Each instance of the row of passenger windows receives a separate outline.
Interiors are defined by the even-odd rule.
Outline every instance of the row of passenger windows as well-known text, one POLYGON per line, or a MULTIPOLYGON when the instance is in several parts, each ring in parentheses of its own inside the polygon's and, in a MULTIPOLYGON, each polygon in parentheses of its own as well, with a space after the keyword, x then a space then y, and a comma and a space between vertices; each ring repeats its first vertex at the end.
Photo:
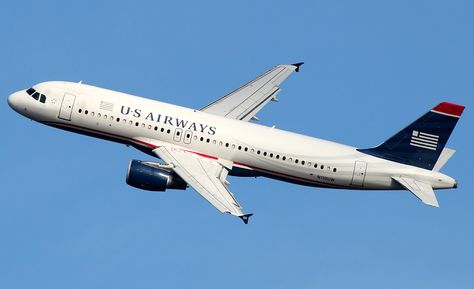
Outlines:
MULTIPOLYGON (((255 153, 258 155, 262 155, 266 157, 273 158, 279 160, 293 162, 296 164, 306 165, 310 167, 314 167, 315 169, 320 168, 321 170, 325 169, 325 165, 320 165, 295 158, 284 156, 280 156, 279 154, 270 153, 252 148, 245 147, 240 145, 231 144, 227 142, 225 143, 221 141, 217 142, 215 139, 205 138, 201 136, 198 141, 209 143, 216 145, 223 146, 241 151, 255 153)), ((108 117, 108 115, 106 114, 97 113, 97 117, 112 121, 127 123, 127 119, 116 118, 113 116, 108 117)), ((128 123, 137 127, 141 126, 143 128, 153 129, 158 132, 158 126, 147 125, 144 123, 134 122, 129 119, 128 123)), ((170 134, 172 130, 161 127, 159 131, 165 133, 170 134)), ((83 113, 87 116, 89 114, 88 110, 79 109, 77 113, 83 113)), ((188 140, 192 137, 189 133, 185 136, 188 140)), ((180 136, 181 133, 178 130, 175 135, 180 136)), ((331 170, 331 166, 326 166, 326 170, 331 170)), ((95 112, 90 112, 91 116, 95 116, 95 112)), ((198 140, 198 136, 194 135, 194 140, 198 140)), ((333 173, 337 171, 336 168, 332 168, 333 173)))
POLYGON ((45 103, 46 101, 46 97, 45 95, 38 92, 33 88, 29 88, 26 92, 36 100, 42 103, 45 103))
MULTIPOLYGON (((317 168, 319 167, 322 171, 325 167, 324 165, 319 165, 315 163, 308 162, 304 160, 294 159, 294 161, 292 157, 280 156, 279 154, 269 153, 265 151, 257 150, 253 148, 244 147, 239 145, 238 147, 234 144, 225 143, 225 148, 226 147, 231 147, 232 149, 236 149, 240 151, 242 150, 246 152, 251 151, 249 152, 255 153, 255 151, 257 155, 262 155, 266 157, 273 158, 280 160, 280 159, 284 161, 288 160, 290 162, 294 162, 296 164, 306 165, 312 167, 317 168)), ((203 142, 204 141, 207 143, 211 143, 211 139, 209 138, 200 137, 199 140, 203 142)), ((222 141, 219 141, 219 146, 223 146, 224 144, 222 141)), ((212 140, 213 145, 214 144, 218 144, 216 140, 212 140)), ((326 165, 326 169, 331 170, 331 166, 327 166, 326 165)), ((333 173, 334 172, 338 171, 337 170, 336 168, 332 168, 333 173)), ((194 136, 194 140, 197 140, 197 136, 194 136)), ((186 136, 189 138, 189 135, 186 136)))

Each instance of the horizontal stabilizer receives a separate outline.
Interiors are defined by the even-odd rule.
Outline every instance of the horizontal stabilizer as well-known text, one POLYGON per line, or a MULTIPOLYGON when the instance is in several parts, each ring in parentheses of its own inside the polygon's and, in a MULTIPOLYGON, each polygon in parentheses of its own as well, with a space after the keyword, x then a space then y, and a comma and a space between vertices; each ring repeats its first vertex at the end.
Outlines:
POLYGON ((444 148, 439 157, 434 167, 433 166, 433 171, 439 171, 448 161, 454 154, 456 151, 453 149, 448 148, 444 148))
POLYGON ((432 188, 429 184, 424 183, 411 178, 401 177, 391 177, 406 189, 412 193, 424 203, 431 206, 439 207, 438 201, 432 188))

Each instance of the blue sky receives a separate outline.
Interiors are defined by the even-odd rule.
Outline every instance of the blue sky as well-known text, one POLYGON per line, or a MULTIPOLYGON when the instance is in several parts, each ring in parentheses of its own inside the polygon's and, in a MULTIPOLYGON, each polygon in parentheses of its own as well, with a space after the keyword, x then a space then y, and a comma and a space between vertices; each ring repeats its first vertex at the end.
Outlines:
POLYGON ((0 80, 0 117, 4 134, 0 156, 2 166, 0 176, 0 288, 396 288, 473 288, 474 284, 474 186, 472 182, 473 142, 474 5, 472 1, 258 1, 129 1, 7 1, 0 10, 0 80), (264 124, 360 147, 370 147, 384 140, 439 102, 445 100, 466 105, 467 109, 447 145, 458 151, 442 171, 458 179, 459 189, 438 192, 439 209, 424 206, 408 192, 343 191, 302 187, 270 180, 231 178, 231 187, 246 211, 256 213, 248 226, 230 216, 220 214, 192 190, 153 194, 126 186, 124 179, 128 161, 133 158, 146 160, 150 157, 125 146, 76 135, 40 125, 18 115, 7 106, 6 97, 13 92, 47 80, 83 81, 90 84, 196 108, 203 106, 274 65, 306 61, 299 74, 294 74, 284 83, 279 102, 270 104, 258 115, 264 124))

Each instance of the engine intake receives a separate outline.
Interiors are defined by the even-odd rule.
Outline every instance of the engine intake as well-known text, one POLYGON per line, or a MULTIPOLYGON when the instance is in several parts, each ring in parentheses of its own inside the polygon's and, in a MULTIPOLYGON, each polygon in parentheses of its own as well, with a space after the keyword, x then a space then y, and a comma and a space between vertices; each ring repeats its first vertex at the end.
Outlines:
POLYGON ((176 189, 183 190, 187 188, 187 183, 176 174, 168 169, 161 168, 159 163, 148 162, 136 160, 131 160, 129 163, 126 179, 127 184, 136 188, 152 191, 164 191, 167 189, 176 189))

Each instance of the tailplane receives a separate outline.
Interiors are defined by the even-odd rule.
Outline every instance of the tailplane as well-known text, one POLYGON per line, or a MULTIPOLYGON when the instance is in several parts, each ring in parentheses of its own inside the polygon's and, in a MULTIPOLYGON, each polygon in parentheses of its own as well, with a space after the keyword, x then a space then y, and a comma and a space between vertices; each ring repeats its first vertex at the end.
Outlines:
POLYGON ((435 194, 432 188, 429 184, 424 183, 411 178, 401 177, 391 177, 396 181, 403 187, 411 192, 424 203, 431 206, 439 207, 439 205, 435 194))
POLYGON ((361 152, 378 157, 389 160, 409 165, 431 170, 440 168, 453 154, 451 149, 443 150, 453 130, 465 107, 460 105, 447 102, 442 102, 405 128, 377 147, 366 149, 357 149, 361 152), (443 151, 444 151, 442 160, 438 161, 443 151))

